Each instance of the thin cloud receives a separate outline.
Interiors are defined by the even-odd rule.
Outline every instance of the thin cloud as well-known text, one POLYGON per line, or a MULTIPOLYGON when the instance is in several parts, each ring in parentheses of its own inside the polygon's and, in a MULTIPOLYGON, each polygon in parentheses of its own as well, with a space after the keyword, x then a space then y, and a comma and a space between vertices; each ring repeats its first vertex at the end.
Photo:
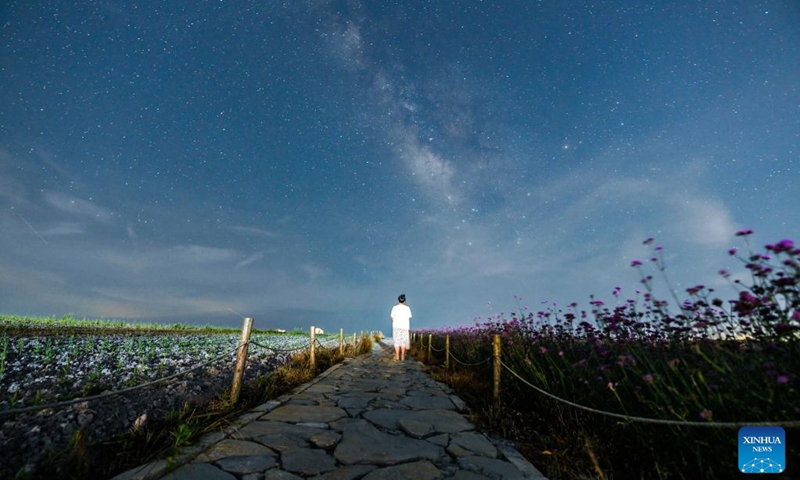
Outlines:
POLYGON ((169 271, 176 274, 183 272, 192 267, 201 267, 213 264, 221 264, 228 263, 233 265, 244 256, 238 250, 197 245, 185 245, 163 246, 142 250, 121 249, 117 246, 105 245, 93 256, 99 258, 102 263, 96 267, 120 267, 129 272, 161 271, 165 266, 169 266, 169 271))
POLYGON ((45 202, 61 211, 92 219, 100 222, 107 223, 113 219, 113 214, 103 208, 96 205, 91 202, 69 195, 53 191, 46 191, 44 198, 45 202))
MULTIPOLYGON (((15 175, 20 173, 20 162, 12 157, 8 150, 0 147, 0 200, 4 199, 14 205, 19 206, 27 203, 27 194, 29 190, 26 184, 16 178, 15 175)), ((24 174, 26 169, 23 169, 23 173, 22 177, 25 178, 24 174)))
POLYGON ((329 276, 330 275, 330 271, 327 267, 312 263, 306 263, 299 266, 299 269, 307 275, 309 279, 313 280, 329 276))
POLYGON ((237 268, 245 267, 254 263, 264 258, 264 252, 258 252, 258 253, 251 255, 240 261, 236 263, 237 268))
POLYGON ((228 226, 224 228, 243 235, 247 235, 264 237, 268 237, 275 238, 280 236, 279 234, 273 231, 255 227, 249 226, 228 226))
POLYGON ((81 224, 74 222, 60 222, 40 230, 41 235, 46 236, 76 235, 84 234, 85 230, 81 224))
POLYGON ((692 195, 672 196, 671 202, 674 206, 676 211, 676 228, 684 233, 686 240, 699 245, 713 247, 723 247, 729 244, 732 235, 737 229, 731 214, 722 201, 712 198, 704 198, 692 195))
POLYGON ((181 261, 192 264, 213 263, 233 260, 240 255, 237 251, 230 249, 211 247, 196 245, 179 245, 171 249, 173 256, 181 261))

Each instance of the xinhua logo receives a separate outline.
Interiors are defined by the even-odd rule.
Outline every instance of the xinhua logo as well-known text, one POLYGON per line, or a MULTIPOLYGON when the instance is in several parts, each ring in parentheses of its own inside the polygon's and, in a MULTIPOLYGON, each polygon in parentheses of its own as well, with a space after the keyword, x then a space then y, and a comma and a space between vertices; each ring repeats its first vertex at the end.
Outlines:
POLYGON ((772 473, 781 473, 785 471, 786 467, 785 453, 786 449, 784 428, 775 426, 748 426, 740 428, 738 436, 738 452, 739 470, 743 473, 765 474, 772 473))

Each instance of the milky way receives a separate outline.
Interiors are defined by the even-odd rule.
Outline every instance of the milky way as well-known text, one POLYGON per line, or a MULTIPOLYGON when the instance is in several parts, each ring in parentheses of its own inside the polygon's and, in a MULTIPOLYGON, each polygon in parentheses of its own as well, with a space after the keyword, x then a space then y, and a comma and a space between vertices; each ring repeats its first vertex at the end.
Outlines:
POLYGON ((258 2, 206 1, 187 6, 177 2, 3 2, 0 20, 0 313, 31 315, 64 315, 237 325, 242 321, 232 310, 256 318, 256 327, 389 330, 388 313, 398 294, 405 293, 414 312, 412 327, 470 324, 474 318, 550 302, 587 304, 590 294, 613 301, 612 290, 621 286, 621 302, 640 287, 632 259, 647 259, 646 237, 663 246, 669 276, 677 291, 702 282, 734 295, 716 272, 739 267, 725 250, 742 245, 735 231, 753 228, 753 246, 797 236, 800 229, 800 5, 795 1, 636 2, 609 0, 589 3, 539 1, 258 2))

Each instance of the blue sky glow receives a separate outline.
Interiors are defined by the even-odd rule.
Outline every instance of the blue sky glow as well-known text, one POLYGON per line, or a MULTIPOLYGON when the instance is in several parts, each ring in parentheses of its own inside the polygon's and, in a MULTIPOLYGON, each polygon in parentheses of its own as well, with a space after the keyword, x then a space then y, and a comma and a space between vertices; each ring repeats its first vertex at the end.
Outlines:
POLYGON ((734 297, 717 270, 740 270, 726 249, 743 244, 734 232, 752 227, 754 248, 785 238, 800 239, 800 4, 792 0, 640 2, 484 1, 276 1, 110 2, 6 1, 0 8, 0 313, 91 317, 240 325, 236 312, 256 318, 256 327, 389 330, 388 313, 398 294, 405 293, 414 312, 412 327, 472 324, 473 318, 518 309, 515 295, 534 311, 545 301, 588 305, 590 293, 609 302, 614 286, 622 286, 622 302, 641 287, 630 261, 650 257, 642 241, 652 236, 664 249, 668 272, 678 291, 702 282, 734 297))

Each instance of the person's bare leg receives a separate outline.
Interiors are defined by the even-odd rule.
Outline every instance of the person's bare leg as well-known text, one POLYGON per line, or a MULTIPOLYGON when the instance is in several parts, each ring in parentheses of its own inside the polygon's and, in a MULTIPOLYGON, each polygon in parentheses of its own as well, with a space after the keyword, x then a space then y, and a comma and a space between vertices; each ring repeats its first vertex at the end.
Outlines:
POLYGON ((401 346, 400 349, 400 360, 403 361, 405 357, 406 349, 406 347, 405 346, 401 346))
POLYGON ((396 345, 395 348, 395 353, 394 360, 398 360, 400 356, 400 351, 401 347, 396 345))

